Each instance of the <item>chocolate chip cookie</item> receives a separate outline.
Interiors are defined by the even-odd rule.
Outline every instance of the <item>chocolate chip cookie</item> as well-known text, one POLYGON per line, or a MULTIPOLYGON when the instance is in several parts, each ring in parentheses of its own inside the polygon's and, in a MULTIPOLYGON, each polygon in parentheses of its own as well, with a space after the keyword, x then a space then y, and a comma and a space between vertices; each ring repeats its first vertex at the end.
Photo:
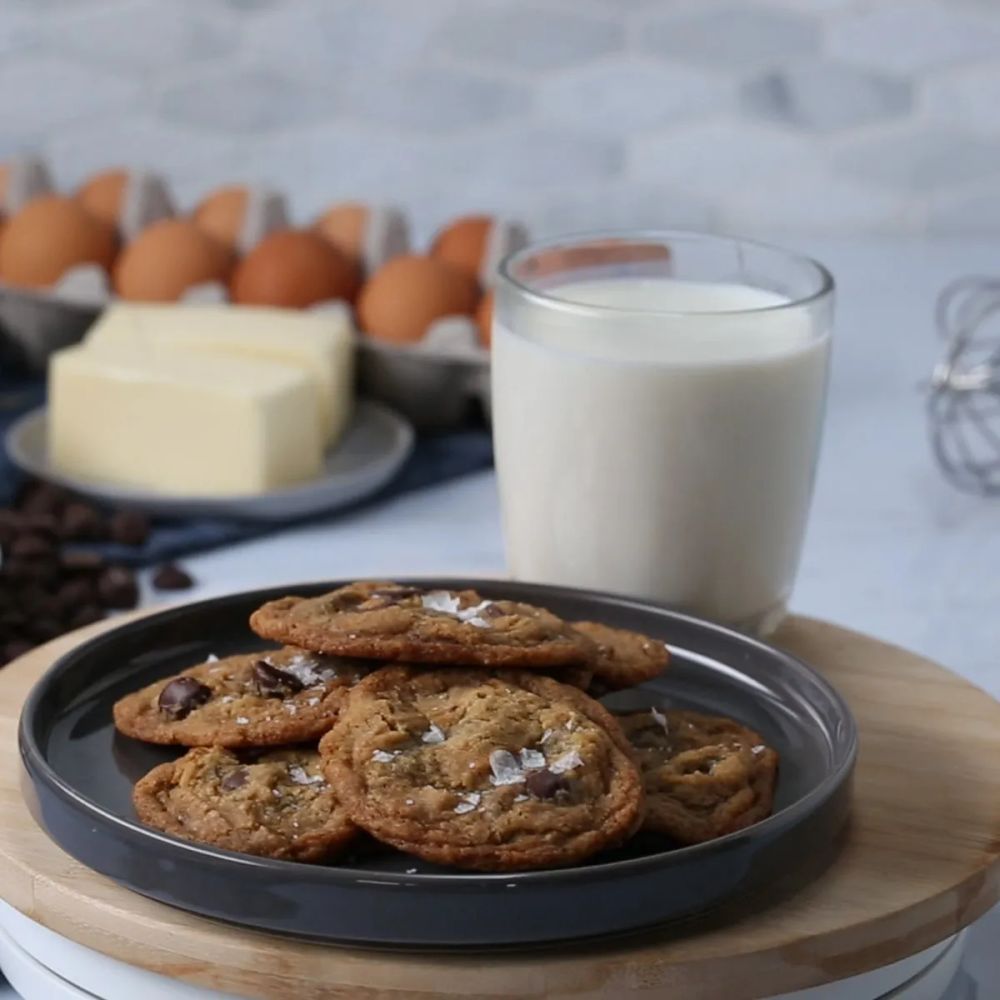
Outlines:
POLYGON ((531 671, 507 672, 448 669, 425 671, 398 665, 376 671, 353 689, 335 726, 319 745, 326 773, 353 821, 382 841, 427 860, 460 868, 500 871, 571 865, 627 839, 641 823, 643 800, 641 780, 627 742, 612 715, 583 692, 531 671))
POLYGON ((730 719, 684 710, 652 709, 617 717, 640 764, 646 796, 646 814, 643 829, 666 834, 683 845, 700 843, 744 828, 768 816, 772 810, 779 755, 765 744, 757 733, 730 719))
POLYGON ((357 833, 322 771, 318 754, 314 750, 288 749, 269 752, 245 762, 228 750, 216 747, 193 749, 177 760, 156 767, 136 784, 132 798, 138 818, 146 825, 181 838, 253 855, 301 861, 324 861, 339 853, 357 833))
POLYGON ((599 623, 586 621, 573 623, 573 628, 597 644, 598 653, 592 665, 594 675, 590 691, 596 695, 641 684, 654 678, 664 671, 668 664, 669 656, 666 644, 637 632, 612 627, 599 623))
POLYGON ((426 590, 387 582, 353 583, 316 598, 287 597, 265 604, 251 616, 250 625, 257 634, 272 641, 286 642, 322 653, 384 660, 511 668, 551 668, 589 664, 596 652, 593 642, 548 611, 519 602, 485 599, 475 591, 426 590))
POLYGON ((126 735, 151 743, 238 748, 271 746, 315 740, 330 728, 348 689, 371 670, 364 662, 323 656, 287 646, 280 650, 243 654, 205 662, 150 685, 119 700, 114 707, 115 728, 126 735))

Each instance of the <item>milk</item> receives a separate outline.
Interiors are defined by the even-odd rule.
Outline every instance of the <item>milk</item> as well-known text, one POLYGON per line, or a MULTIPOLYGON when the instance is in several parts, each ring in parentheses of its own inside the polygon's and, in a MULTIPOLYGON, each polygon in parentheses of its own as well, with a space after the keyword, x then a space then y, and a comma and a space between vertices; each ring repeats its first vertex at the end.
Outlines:
POLYGON ((563 284, 549 293, 566 303, 549 309, 524 301, 501 303, 493 333, 493 423, 509 569, 513 577, 614 591, 663 601, 717 620, 760 631, 781 616, 794 579, 809 508, 822 418, 830 331, 817 328, 813 315, 801 308, 774 308, 788 301, 775 293, 743 285, 654 278, 621 278, 563 284), (604 308, 582 311, 574 303, 604 308))

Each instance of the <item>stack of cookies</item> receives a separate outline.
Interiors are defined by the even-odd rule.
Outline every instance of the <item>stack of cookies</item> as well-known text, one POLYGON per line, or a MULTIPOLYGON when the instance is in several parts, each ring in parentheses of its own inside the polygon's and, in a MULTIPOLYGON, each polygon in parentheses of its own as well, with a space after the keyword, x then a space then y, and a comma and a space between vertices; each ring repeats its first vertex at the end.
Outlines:
POLYGON ((482 871, 524 870, 572 865, 625 841, 641 828, 665 836, 674 844, 696 844, 747 826, 771 813, 778 757, 754 732, 729 719, 664 708, 613 716, 596 698, 604 693, 649 681, 668 667, 664 642, 596 622, 567 623, 545 609, 514 601, 485 599, 474 591, 429 590, 387 582, 363 582, 313 598, 287 597, 261 606, 249 621, 256 634, 283 647, 203 662, 121 699, 114 708, 117 729, 138 740, 192 748, 179 759, 158 766, 135 785, 134 805, 143 823, 179 837, 256 855, 312 862, 333 860, 364 830, 381 843, 434 863, 482 871))

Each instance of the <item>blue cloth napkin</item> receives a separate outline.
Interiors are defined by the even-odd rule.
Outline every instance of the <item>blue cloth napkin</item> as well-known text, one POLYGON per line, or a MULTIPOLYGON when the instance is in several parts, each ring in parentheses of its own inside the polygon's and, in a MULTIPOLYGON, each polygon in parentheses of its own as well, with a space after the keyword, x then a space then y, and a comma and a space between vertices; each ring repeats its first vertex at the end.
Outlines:
MULTIPOLYGON (((112 560, 134 566, 144 566, 279 531, 288 526, 327 521, 353 510, 490 467, 493 460, 491 438, 487 430, 479 428, 418 436, 413 453, 396 478, 375 495, 344 508, 280 524, 252 522, 225 518, 156 519, 148 541, 141 548, 111 544, 92 546, 112 560)), ((0 378, 0 433, 5 435, 8 428, 20 415, 44 403, 44 386, 39 382, 14 381, 0 378)), ((10 504, 23 478, 3 449, 0 459, 0 503, 10 504)))

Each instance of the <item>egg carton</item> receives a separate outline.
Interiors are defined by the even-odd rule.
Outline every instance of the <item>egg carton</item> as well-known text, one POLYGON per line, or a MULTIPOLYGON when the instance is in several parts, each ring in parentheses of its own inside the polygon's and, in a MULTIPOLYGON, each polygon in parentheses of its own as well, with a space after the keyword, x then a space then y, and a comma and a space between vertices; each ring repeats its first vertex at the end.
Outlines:
MULTIPOLYGON (((481 344, 475 322, 467 316, 439 318, 416 345, 399 345, 357 332, 359 391, 392 406, 421 428, 445 429, 466 423, 471 408, 477 407, 489 417, 489 351, 481 344)), ((91 264, 71 268, 49 289, 27 289, 0 284, 0 365, 43 374, 50 354, 80 341, 106 306, 116 299, 106 270, 91 264)), ((155 173, 136 170, 128 173, 118 227, 121 244, 127 244, 151 223, 179 214, 166 181, 155 173)), ((391 257, 411 251, 408 221, 401 210, 392 206, 372 207, 361 255, 369 275, 391 257)), ((268 234, 291 224, 285 196, 271 189, 250 186, 248 203, 236 245, 237 253, 246 253, 268 234)), ((17 212, 30 198, 55 190, 46 162, 36 157, 22 157, 9 162, 3 209, 8 216, 17 212)), ((492 230, 479 273, 482 286, 489 289, 501 258, 528 242, 523 226, 502 220, 492 230)), ((189 288, 178 304, 228 303, 228 289, 220 282, 211 282, 189 288)), ((312 309, 346 309, 346 302, 318 302, 312 309)))

